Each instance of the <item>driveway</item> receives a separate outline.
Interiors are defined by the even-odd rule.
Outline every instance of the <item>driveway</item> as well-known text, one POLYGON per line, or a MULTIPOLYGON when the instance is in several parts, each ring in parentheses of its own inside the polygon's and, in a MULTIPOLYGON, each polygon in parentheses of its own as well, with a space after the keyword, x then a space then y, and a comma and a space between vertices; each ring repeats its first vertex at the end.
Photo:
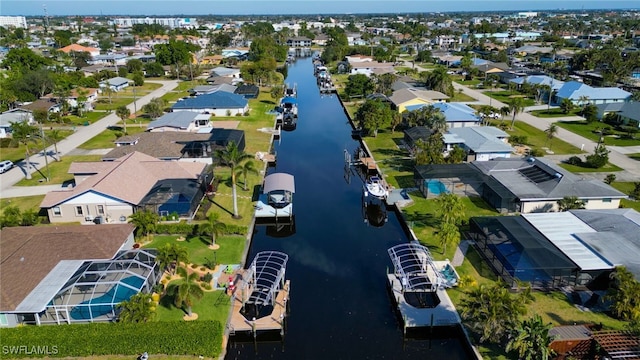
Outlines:
MULTIPOLYGON (((26 161, 19 162, 12 170, 0 175, 0 198, 4 198, 20 196, 37 195, 48 192, 38 189, 44 189, 44 186, 28 187, 18 187, 9 191, 15 184, 26 176, 27 171, 32 173, 45 166, 45 158, 42 151, 29 157, 31 166, 27 168, 26 161), (21 190, 18 188, 25 188, 21 190)), ((109 127, 117 124, 121 120, 114 112, 104 117, 98 121, 88 126, 77 127, 75 132, 57 144, 58 152, 58 156, 63 156, 68 154, 79 146, 97 135, 109 127)), ((138 99, 127 106, 133 115, 135 109, 140 109, 154 98, 160 97, 176 88, 178 84, 179 80, 157 81, 151 81, 150 79, 149 83, 158 83, 163 86, 138 99)), ((47 159, 50 162, 56 161, 53 145, 46 149, 47 159)), ((59 189, 61 185, 56 185, 59 189)))

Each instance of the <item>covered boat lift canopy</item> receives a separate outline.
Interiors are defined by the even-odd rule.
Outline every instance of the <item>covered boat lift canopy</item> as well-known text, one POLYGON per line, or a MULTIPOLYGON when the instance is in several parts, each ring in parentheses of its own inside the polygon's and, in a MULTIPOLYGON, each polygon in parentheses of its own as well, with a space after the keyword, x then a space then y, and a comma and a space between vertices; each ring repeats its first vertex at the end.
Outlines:
POLYGON ((285 278, 286 264, 288 260, 288 255, 284 253, 275 251, 264 251, 258 253, 243 277, 243 282, 241 286, 243 294, 243 301, 245 298, 245 292, 250 292, 249 297, 242 304, 251 304, 265 306, 272 305, 275 300, 275 294, 284 286, 285 278))
POLYGON ((290 192, 295 194, 295 187, 294 176, 290 174, 284 173, 275 173, 265 177, 263 187, 263 193, 267 194, 273 191, 282 190, 290 192))
POLYGON ((428 248, 415 242, 400 244, 388 249, 388 253, 393 263, 395 276, 399 278, 401 282, 403 292, 411 291, 412 292, 433 292, 437 291, 438 287, 442 282, 441 275, 433 261, 428 248))

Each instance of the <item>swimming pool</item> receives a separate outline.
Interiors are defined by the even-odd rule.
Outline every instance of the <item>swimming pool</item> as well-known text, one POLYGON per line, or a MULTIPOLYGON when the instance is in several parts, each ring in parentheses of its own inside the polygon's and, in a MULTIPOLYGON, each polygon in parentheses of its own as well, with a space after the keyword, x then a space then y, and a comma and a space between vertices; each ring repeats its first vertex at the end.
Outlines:
POLYGON ((143 286, 145 280, 134 276, 131 276, 123 279, 101 296, 82 302, 72 309, 70 313, 71 318, 78 320, 88 320, 110 313, 118 303, 128 300, 139 291, 121 285, 120 283, 123 283, 139 289, 143 286))
POLYGON ((429 193, 435 195, 439 195, 442 193, 446 193, 450 192, 446 189, 446 187, 441 181, 432 179, 430 180, 425 180, 425 184, 429 193))

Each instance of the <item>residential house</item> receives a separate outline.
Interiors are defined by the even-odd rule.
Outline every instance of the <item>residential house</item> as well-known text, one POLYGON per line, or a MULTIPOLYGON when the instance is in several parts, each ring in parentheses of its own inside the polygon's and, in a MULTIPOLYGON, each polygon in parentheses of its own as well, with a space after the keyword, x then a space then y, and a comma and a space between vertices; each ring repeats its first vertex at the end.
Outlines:
POLYGON ((61 104, 56 102, 49 98, 43 98, 32 102, 21 105, 19 108, 27 111, 33 113, 37 111, 43 111, 49 113, 56 113, 60 112, 61 108, 61 104))
POLYGON ((117 92, 129 86, 133 81, 129 79, 121 77, 115 77, 110 79, 109 79, 102 82, 100 84, 101 87, 108 87, 117 92))
POLYGON ((223 91, 217 91, 212 93, 200 95, 201 96, 187 98, 177 101, 172 107, 173 112, 188 111, 207 114, 212 114, 216 116, 221 116, 242 115, 249 111, 249 103, 243 96, 223 91))
POLYGON ((211 70, 210 75, 211 76, 227 77, 232 78, 238 79, 241 78, 240 71, 240 69, 229 68, 225 67, 216 67, 211 70))
POLYGON ((144 250, 134 250, 134 226, 128 223, 99 225, 99 229, 77 225, 63 225, 38 227, 6 227, 0 230, 0 283, 0 327, 13 327, 21 325, 64 324, 79 322, 115 321, 115 303, 109 303, 105 312, 102 305, 90 307, 84 301, 94 295, 86 290, 98 289, 98 281, 108 282, 99 285, 102 289, 125 285, 129 296, 141 291, 149 293, 160 277, 162 271, 155 263, 155 256, 144 250), (110 266, 108 275, 103 271, 110 265, 115 265, 116 258, 119 266, 110 266), (141 280, 133 282, 122 279, 131 277, 141 280), (77 286, 78 278, 86 285, 77 286), (102 276, 98 273, 96 269, 102 270, 102 276))
POLYGON ((11 133, 11 124, 19 122, 27 121, 27 123, 32 125, 34 124, 34 120, 32 111, 17 108, 15 109, 9 110, 0 114, 0 138, 4 138, 8 137, 11 133))
POLYGON ((100 55, 100 48, 81 46, 83 45, 77 44, 73 44, 69 45, 59 49, 59 51, 63 52, 68 54, 74 52, 86 52, 90 54, 92 58, 93 57, 100 55))
POLYGON ((299 36, 299 37, 288 38, 286 41, 287 46, 292 47, 296 47, 301 48, 299 47, 307 48, 311 47, 312 43, 312 40, 308 38, 303 36, 299 36))
POLYGON ((471 127, 467 127, 449 128, 447 132, 443 136, 446 149, 446 153, 452 150, 454 146, 458 146, 464 150, 467 154, 466 161, 487 161, 496 158, 509 158, 513 152, 513 148, 509 145, 508 140, 509 135, 503 131, 495 127, 485 126, 475 126, 471 127))
POLYGON ((395 109, 400 113, 409 110, 408 107, 416 105, 420 106, 429 105, 442 101, 445 101, 450 98, 446 95, 436 91, 421 90, 414 88, 403 88, 393 92, 393 93, 389 98, 395 109))
POLYGON ((186 111, 179 111, 177 112, 173 112, 167 113, 149 123, 146 131, 153 132, 164 132, 168 131, 173 132, 179 131, 180 132, 198 132, 203 127, 211 127, 210 115, 186 111))
POLYGON ((598 109, 598 118, 601 120, 609 114, 615 114, 620 123, 630 126, 640 127, 640 102, 634 101, 621 103, 620 102, 603 104, 596 105, 598 109))
POLYGON ((227 49, 223 49, 221 53, 224 59, 225 58, 236 58, 240 60, 243 60, 248 58, 249 50, 248 48, 229 48, 227 49))
POLYGON ((105 65, 122 66, 126 66, 127 61, 128 59, 128 55, 122 54, 105 54, 99 55, 93 57, 88 63, 92 65, 105 65))
POLYGON ((233 85, 224 83, 226 84, 208 85, 199 85, 189 90, 190 96, 195 96, 212 93, 218 91, 223 91, 233 93, 236 91, 237 87, 233 85))
POLYGON ((624 90, 617 87, 609 87, 595 88, 583 83, 575 81, 571 81, 565 83, 556 93, 554 98, 556 104, 562 103, 563 99, 569 99, 576 105, 583 106, 583 99, 594 105, 629 101, 632 94, 624 90))
POLYGON ((245 148, 245 140, 244 131, 235 129, 209 128, 207 132, 192 133, 186 132, 147 132, 124 136, 115 140, 116 148, 103 156, 102 161, 113 161, 135 152, 140 152, 158 159, 167 160, 198 161, 208 164, 212 164, 212 153, 219 149, 224 149, 230 142, 234 142, 242 152, 245 148))
POLYGON ((69 189, 48 192, 39 207, 47 211, 50 223, 77 222, 85 224, 93 223, 97 217, 106 222, 125 223, 130 215, 139 210, 145 208, 160 214, 177 212, 181 217, 192 217, 203 195, 203 183, 209 175, 208 165, 200 162, 164 161, 139 152, 134 152, 119 159, 108 162, 73 162, 68 171, 74 176, 75 186, 69 189))
POLYGON ((200 60, 200 64, 205 65, 220 65, 224 57, 221 55, 208 55, 210 56, 205 56, 201 59, 200 60))
POLYGON ((369 77, 373 74, 379 75, 387 73, 395 73, 393 63, 384 63, 372 61, 361 61, 357 62, 350 63, 350 75, 363 74, 369 77))
MULTIPOLYGON (((480 253, 486 259, 493 259, 487 262, 506 283, 516 287, 517 282, 531 283, 533 287, 547 289, 556 289, 568 286, 587 287, 594 292, 598 290, 603 292, 610 287, 610 276, 616 266, 625 266, 636 279, 640 279, 640 266, 637 261, 637 254, 640 249, 640 213, 632 209, 601 209, 583 210, 549 213, 531 213, 514 216, 474 217, 470 219, 471 237, 480 253)), ((589 306, 587 301, 577 300, 578 305, 589 306)), ((596 299, 590 296, 592 305, 597 303, 596 299)))
POLYGON ((467 105, 462 103, 457 103, 437 102, 431 105, 444 114, 448 129, 459 128, 473 126, 479 126, 481 123, 481 119, 477 114, 476 110, 467 105))
MULTIPOLYGON (((93 110, 94 106, 98 99, 99 89, 93 88, 75 88, 70 91, 68 96, 64 99, 68 104, 72 108, 77 108, 79 104, 78 100, 81 96, 86 98, 82 101, 84 111, 89 111, 93 110)), ((54 94, 50 93, 50 94, 45 95, 44 99, 51 101, 58 100, 54 94)))

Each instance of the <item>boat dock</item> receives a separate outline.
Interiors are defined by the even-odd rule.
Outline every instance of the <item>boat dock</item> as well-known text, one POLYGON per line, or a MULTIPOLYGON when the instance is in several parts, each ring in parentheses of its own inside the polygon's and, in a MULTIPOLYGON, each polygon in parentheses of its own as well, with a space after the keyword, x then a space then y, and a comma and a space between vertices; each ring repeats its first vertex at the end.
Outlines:
POLYGON ((440 302, 435 307, 429 308, 418 308, 411 305, 406 301, 402 288, 401 281, 393 274, 387 274, 388 283, 390 291, 399 314, 403 321, 403 328, 431 327, 446 326, 457 326, 461 321, 459 315, 444 288, 439 288, 435 292, 440 302))
POLYGON ((275 163, 276 161, 276 155, 274 154, 262 152, 256 152, 255 157, 256 160, 258 160, 262 161, 266 163, 275 163))
POLYGON ((259 331, 271 331, 275 330, 284 331, 284 320, 288 312, 288 308, 290 285, 290 280, 287 280, 283 288, 278 291, 275 300, 273 310, 271 314, 257 319, 246 319, 242 314, 243 302, 241 298, 237 297, 235 293, 232 297, 232 314, 228 326, 230 335, 234 335, 238 332, 252 333, 254 334, 259 331))

